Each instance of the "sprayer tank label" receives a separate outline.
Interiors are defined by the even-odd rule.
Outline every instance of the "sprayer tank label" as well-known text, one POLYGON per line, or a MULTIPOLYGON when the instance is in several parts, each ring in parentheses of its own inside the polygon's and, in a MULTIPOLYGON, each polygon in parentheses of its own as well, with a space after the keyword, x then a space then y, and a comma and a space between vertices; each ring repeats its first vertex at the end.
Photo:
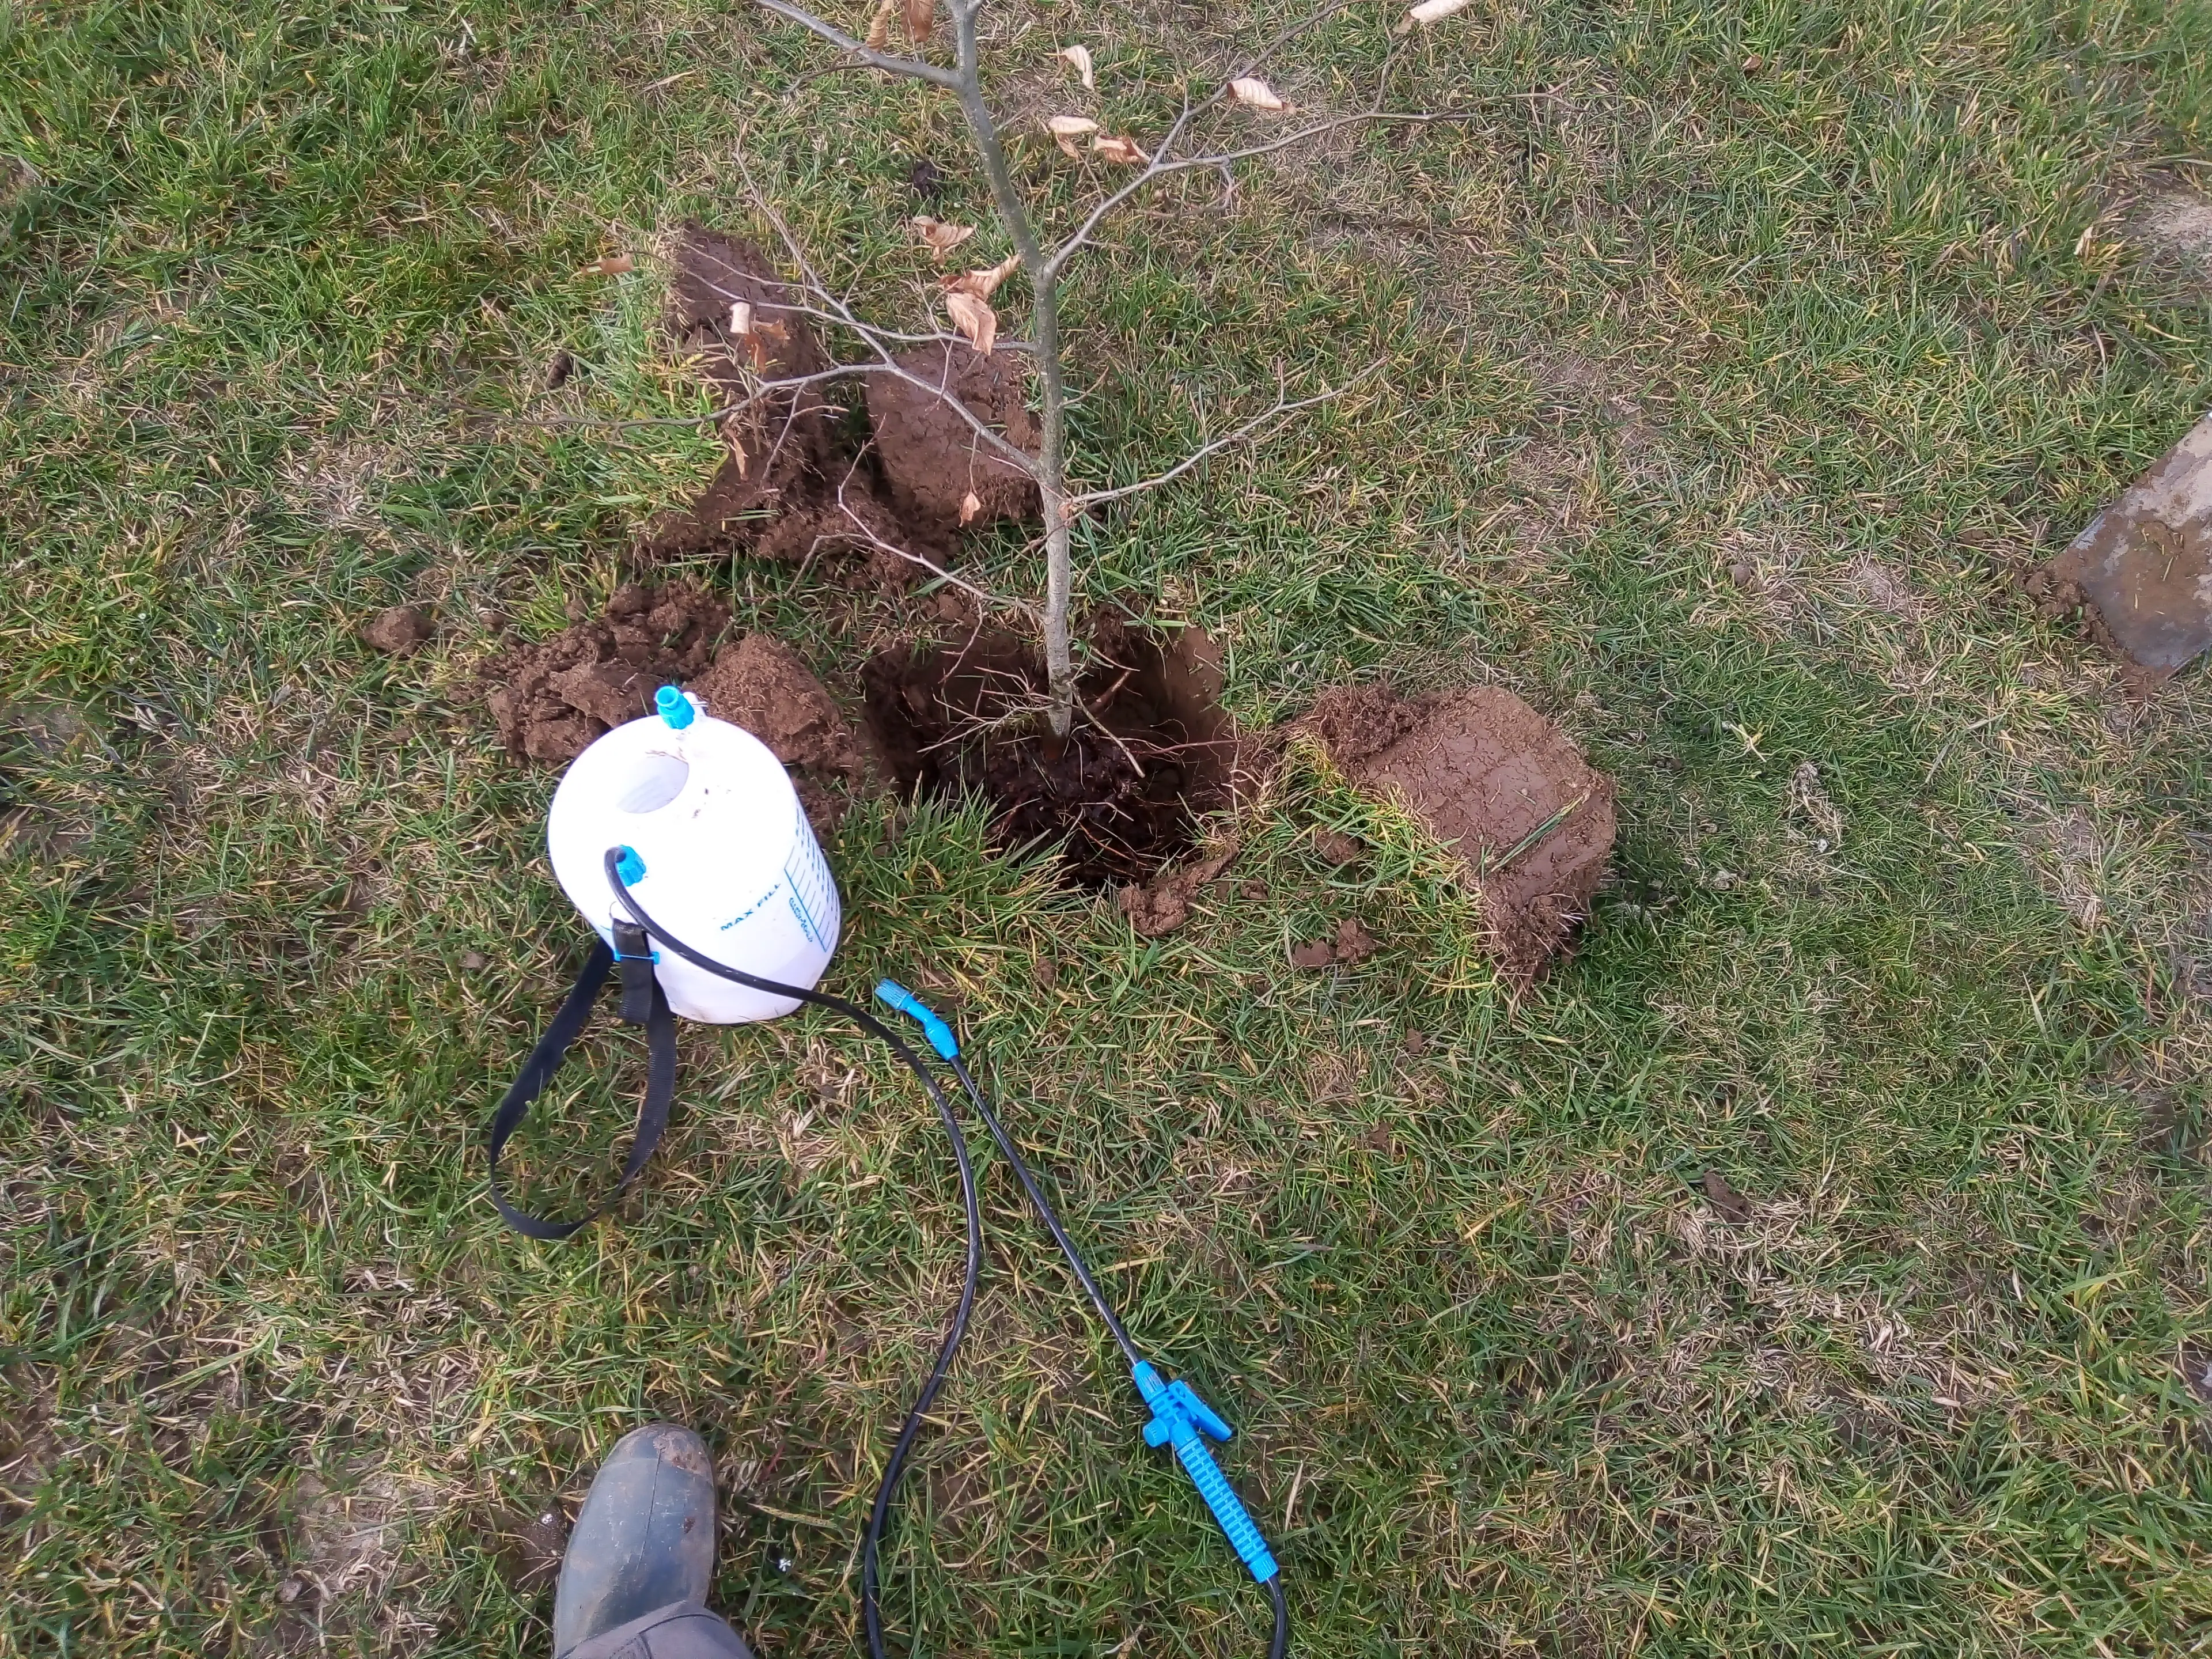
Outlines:
POLYGON ((841 921, 841 907, 834 882, 802 808, 799 813, 793 848, 783 871, 792 911, 805 937, 819 949, 829 951, 841 921))

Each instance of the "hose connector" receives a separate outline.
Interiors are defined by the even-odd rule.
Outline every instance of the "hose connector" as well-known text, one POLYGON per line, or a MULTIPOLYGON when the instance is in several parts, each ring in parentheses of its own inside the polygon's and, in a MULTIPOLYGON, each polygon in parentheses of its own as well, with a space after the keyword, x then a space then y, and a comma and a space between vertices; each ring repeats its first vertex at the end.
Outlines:
POLYGON ((1166 1382, 1149 1362, 1137 1362, 1132 1375, 1146 1402, 1154 1414, 1143 1431, 1146 1443, 1156 1448, 1170 1444, 1243 1562, 1259 1583, 1266 1583, 1279 1571, 1261 1533, 1212 1456, 1200 1434, 1222 1443, 1231 1437, 1232 1428, 1183 1381, 1166 1382))
POLYGON ((936 1012, 896 981, 884 978, 874 989, 875 997, 895 1011, 910 1016, 921 1025, 929 1045, 940 1058, 949 1060, 958 1057, 959 1046, 951 1028, 936 1012))
POLYGON ((665 684, 659 688, 655 695, 655 710, 662 720, 671 728, 678 731, 684 730, 694 722, 697 712, 692 702, 678 685, 665 684))

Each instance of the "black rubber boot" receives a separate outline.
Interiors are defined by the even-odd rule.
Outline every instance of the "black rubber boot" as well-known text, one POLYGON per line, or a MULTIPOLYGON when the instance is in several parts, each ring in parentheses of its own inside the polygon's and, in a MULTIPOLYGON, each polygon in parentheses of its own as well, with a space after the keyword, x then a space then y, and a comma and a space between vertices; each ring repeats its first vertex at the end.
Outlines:
POLYGON ((750 1659, 743 1643, 702 1605, 712 1583, 715 1533, 713 1479, 705 1446, 692 1431, 671 1425, 653 1425, 626 1435, 611 1450, 597 1474, 567 1545, 556 1589, 554 1618, 554 1659, 750 1659))

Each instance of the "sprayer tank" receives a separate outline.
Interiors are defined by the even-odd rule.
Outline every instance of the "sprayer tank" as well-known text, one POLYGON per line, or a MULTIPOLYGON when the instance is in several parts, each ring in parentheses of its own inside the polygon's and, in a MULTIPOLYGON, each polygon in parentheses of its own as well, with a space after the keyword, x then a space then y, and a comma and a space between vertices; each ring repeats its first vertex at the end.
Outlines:
MULTIPOLYGON (((587 923, 611 943, 615 897, 605 873, 605 854, 612 846, 632 848, 644 871, 629 884, 655 921, 704 955, 761 977, 811 988, 824 971, 837 939, 842 912, 836 887, 783 766, 759 739, 736 726, 702 714, 696 699, 688 707, 629 722, 605 733, 573 762, 556 790, 548 819, 548 847, 557 879, 587 923)), ((673 1012, 680 1017, 720 1024, 770 1018, 789 1012, 797 1003, 722 980, 664 950, 655 970, 673 1012)))

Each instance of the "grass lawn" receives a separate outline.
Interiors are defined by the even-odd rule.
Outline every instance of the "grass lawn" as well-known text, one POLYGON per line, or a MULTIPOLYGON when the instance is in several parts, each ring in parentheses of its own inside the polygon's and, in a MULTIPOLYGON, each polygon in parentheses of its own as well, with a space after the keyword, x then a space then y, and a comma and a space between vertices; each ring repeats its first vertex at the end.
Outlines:
MULTIPOLYGON (((1574 960, 1517 1000, 1488 969, 1435 851, 1304 757, 1249 814, 1235 880, 1164 941, 989 844, 976 811, 863 803, 829 849, 852 918, 831 984, 909 975, 945 994, 1138 1335, 1244 1431, 1224 1456, 1285 1564, 1298 1655, 2170 1654, 2212 1650, 2212 1262, 2205 1079, 2212 1057, 2212 706, 2202 667, 2145 698, 2018 586, 2212 399, 2212 272, 2141 229, 2212 157, 2212 14, 2166 0, 1485 0, 1413 40, 1398 88, 1468 123, 1362 133, 1167 190, 1115 224, 1066 300, 1082 476, 1140 477, 1276 395, 1388 362, 1383 380, 1086 530, 1083 589, 1218 635, 1239 718, 1269 724, 1334 681, 1504 684, 1555 717, 1621 786, 1617 868, 1574 960), (1294 972, 1285 950, 1355 915, 1384 947, 1355 970, 1294 972), (1316 823, 1367 835, 1372 855, 1340 870, 1313 851, 1316 823)), ((769 1659, 860 1650, 855 1546, 882 1456, 938 1338, 960 1267, 959 1202, 940 1128, 912 1084, 834 1020, 686 1030, 681 1103, 662 1155, 617 1218, 562 1247, 516 1238, 485 1203, 478 1136, 580 947, 539 839, 552 780, 498 750, 476 668, 617 586, 637 525, 703 481, 714 452, 690 431, 529 423, 699 408, 651 344, 665 237, 687 217, 749 231, 737 156, 873 315, 916 323, 927 268, 905 240, 917 157, 944 169, 951 219, 988 214, 948 105, 851 73, 741 0, 0 0, 0 1654, 545 1654, 560 1520, 617 1433, 659 1415, 698 1425, 716 1452, 724 1508, 717 1600, 769 1659), (381 658, 354 630, 402 600, 435 608, 433 645, 381 658)), ((994 1160, 983 1299, 886 1556, 894 1648, 942 1655, 1256 1655, 1267 1612, 1180 1475, 1146 1449, 1115 1357, 994 1160)), ((1279 9, 1008 0, 992 47, 1024 177, 1060 223, 1098 184, 1033 134, 1081 96, 1052 53, 1087 41, 1107 112, 1140 138, 1279 9)), ((686 567, 854 694, 863 655, 919 629, 920 602, 740 561, 686 567)), ((627 1135, 636 1044, 607 1022, 569 1096, 524 1137, 527 1193, 576 1202, 627 1135)), ((1310 108, 1349 107, 1398 13, 1360 1, 1275 76, 1310 108)), ((1016 592, 1039 584, 1014 541, 971 544, 973 568, 1016 592)))

